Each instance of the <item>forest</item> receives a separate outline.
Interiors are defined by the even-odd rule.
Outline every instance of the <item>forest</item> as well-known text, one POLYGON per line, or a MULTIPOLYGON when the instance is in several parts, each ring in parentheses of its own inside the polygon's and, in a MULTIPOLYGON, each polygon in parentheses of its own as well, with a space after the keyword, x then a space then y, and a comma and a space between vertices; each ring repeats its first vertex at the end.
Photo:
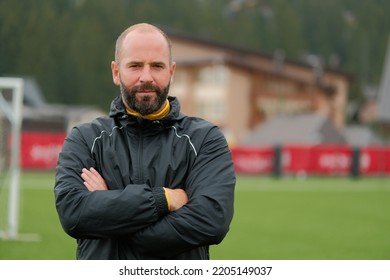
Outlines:
POLYGON ((385 53, 390 31, 390 1, 384 0, 189 0, 23 0, 0 0, 0 76, 30 76, 36 79, 47 101, 51 103, 76 104, 93 104, 107 111, 111 100, 119 92, 112 82, 110 64, 113 59, 115 41, 118 35, 128 26, 139 22, 148 22, 172 30, 236 47, 268 53, 283 52, 288 59, 310 62, 313 58, 325 68, 336 69, 351 74, 353 83, 350 92, 350 101, 359 102, 364 98, 362 89, 367 86, 378 86, 381 78, 385 53))

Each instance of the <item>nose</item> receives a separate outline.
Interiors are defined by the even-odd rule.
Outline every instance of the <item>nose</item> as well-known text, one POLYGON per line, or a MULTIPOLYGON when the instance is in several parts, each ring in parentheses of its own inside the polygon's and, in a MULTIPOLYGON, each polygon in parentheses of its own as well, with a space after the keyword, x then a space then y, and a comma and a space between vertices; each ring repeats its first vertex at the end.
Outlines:
POLYGON ((140 77, 139 79, 141 83, 145 83, 152 82, 153 80, 153 78, 151 74, 151 70, 150 67, 146 66, 142 69, 141 75, 140 73, 140 77))

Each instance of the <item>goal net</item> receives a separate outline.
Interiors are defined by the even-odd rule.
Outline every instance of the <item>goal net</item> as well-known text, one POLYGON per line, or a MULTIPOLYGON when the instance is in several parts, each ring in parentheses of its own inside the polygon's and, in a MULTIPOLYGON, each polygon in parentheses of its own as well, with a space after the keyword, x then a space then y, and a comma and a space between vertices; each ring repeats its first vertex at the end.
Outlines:
POLYGON ((19 78, 10 78, 0 77, 0 239, 18 239, 19 207, 20 185, 20 140, 22 121, 23 91, 23 79, 19 78))

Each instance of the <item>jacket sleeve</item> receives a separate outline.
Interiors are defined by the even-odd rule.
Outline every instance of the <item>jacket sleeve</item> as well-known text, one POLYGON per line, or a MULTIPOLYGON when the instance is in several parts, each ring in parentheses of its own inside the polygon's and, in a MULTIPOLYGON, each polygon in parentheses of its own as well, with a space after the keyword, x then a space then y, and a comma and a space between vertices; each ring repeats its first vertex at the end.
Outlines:
POLYGON ((136 233, 132 238, 133 245, 144 253, 157 256, 164 258, 169 258, 200 246, 206 246, 220 243, 227 233, 233 217, 234 197, 234 191, 236 179, 231 154, 226 141, 222 133, 215 126, 208 134, 200 148, 194 164, 193 164, 186 181, 185 189, 189 197, 189 202, 184 206, 178 210, 167 215, 154 224, 136 233))
POLYGON ((82 168, 96 167, 94 159, 91 156, 90 149, 78 128, 74 128, 67 137, 64 143, 63 148, 60 154, 56 171, 56 177, 54 190, 56 206, 60 221, 64 230, 71 236, 75 238, 103 238, 118 237, 131 234, 147 226, 156 222, 159 218, 168 212, 166 200, 163 189, 152 189, 147 185, 133 185, 116 190, 100 191, 89 192, 85 186, 81 176, 82 168))

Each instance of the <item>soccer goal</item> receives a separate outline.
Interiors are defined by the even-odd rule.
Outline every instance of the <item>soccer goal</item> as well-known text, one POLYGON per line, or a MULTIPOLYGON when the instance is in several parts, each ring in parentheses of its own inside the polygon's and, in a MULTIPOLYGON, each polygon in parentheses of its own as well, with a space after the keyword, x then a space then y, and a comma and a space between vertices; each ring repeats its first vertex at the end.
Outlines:
POLYGON ((22 78, 14 78, 0 77, 0 207, 0 239, 18 239, 19 235, 18 231, 19 223, 19 209, 20 187, 20 147, 21 135, 24 83, 22 78))

